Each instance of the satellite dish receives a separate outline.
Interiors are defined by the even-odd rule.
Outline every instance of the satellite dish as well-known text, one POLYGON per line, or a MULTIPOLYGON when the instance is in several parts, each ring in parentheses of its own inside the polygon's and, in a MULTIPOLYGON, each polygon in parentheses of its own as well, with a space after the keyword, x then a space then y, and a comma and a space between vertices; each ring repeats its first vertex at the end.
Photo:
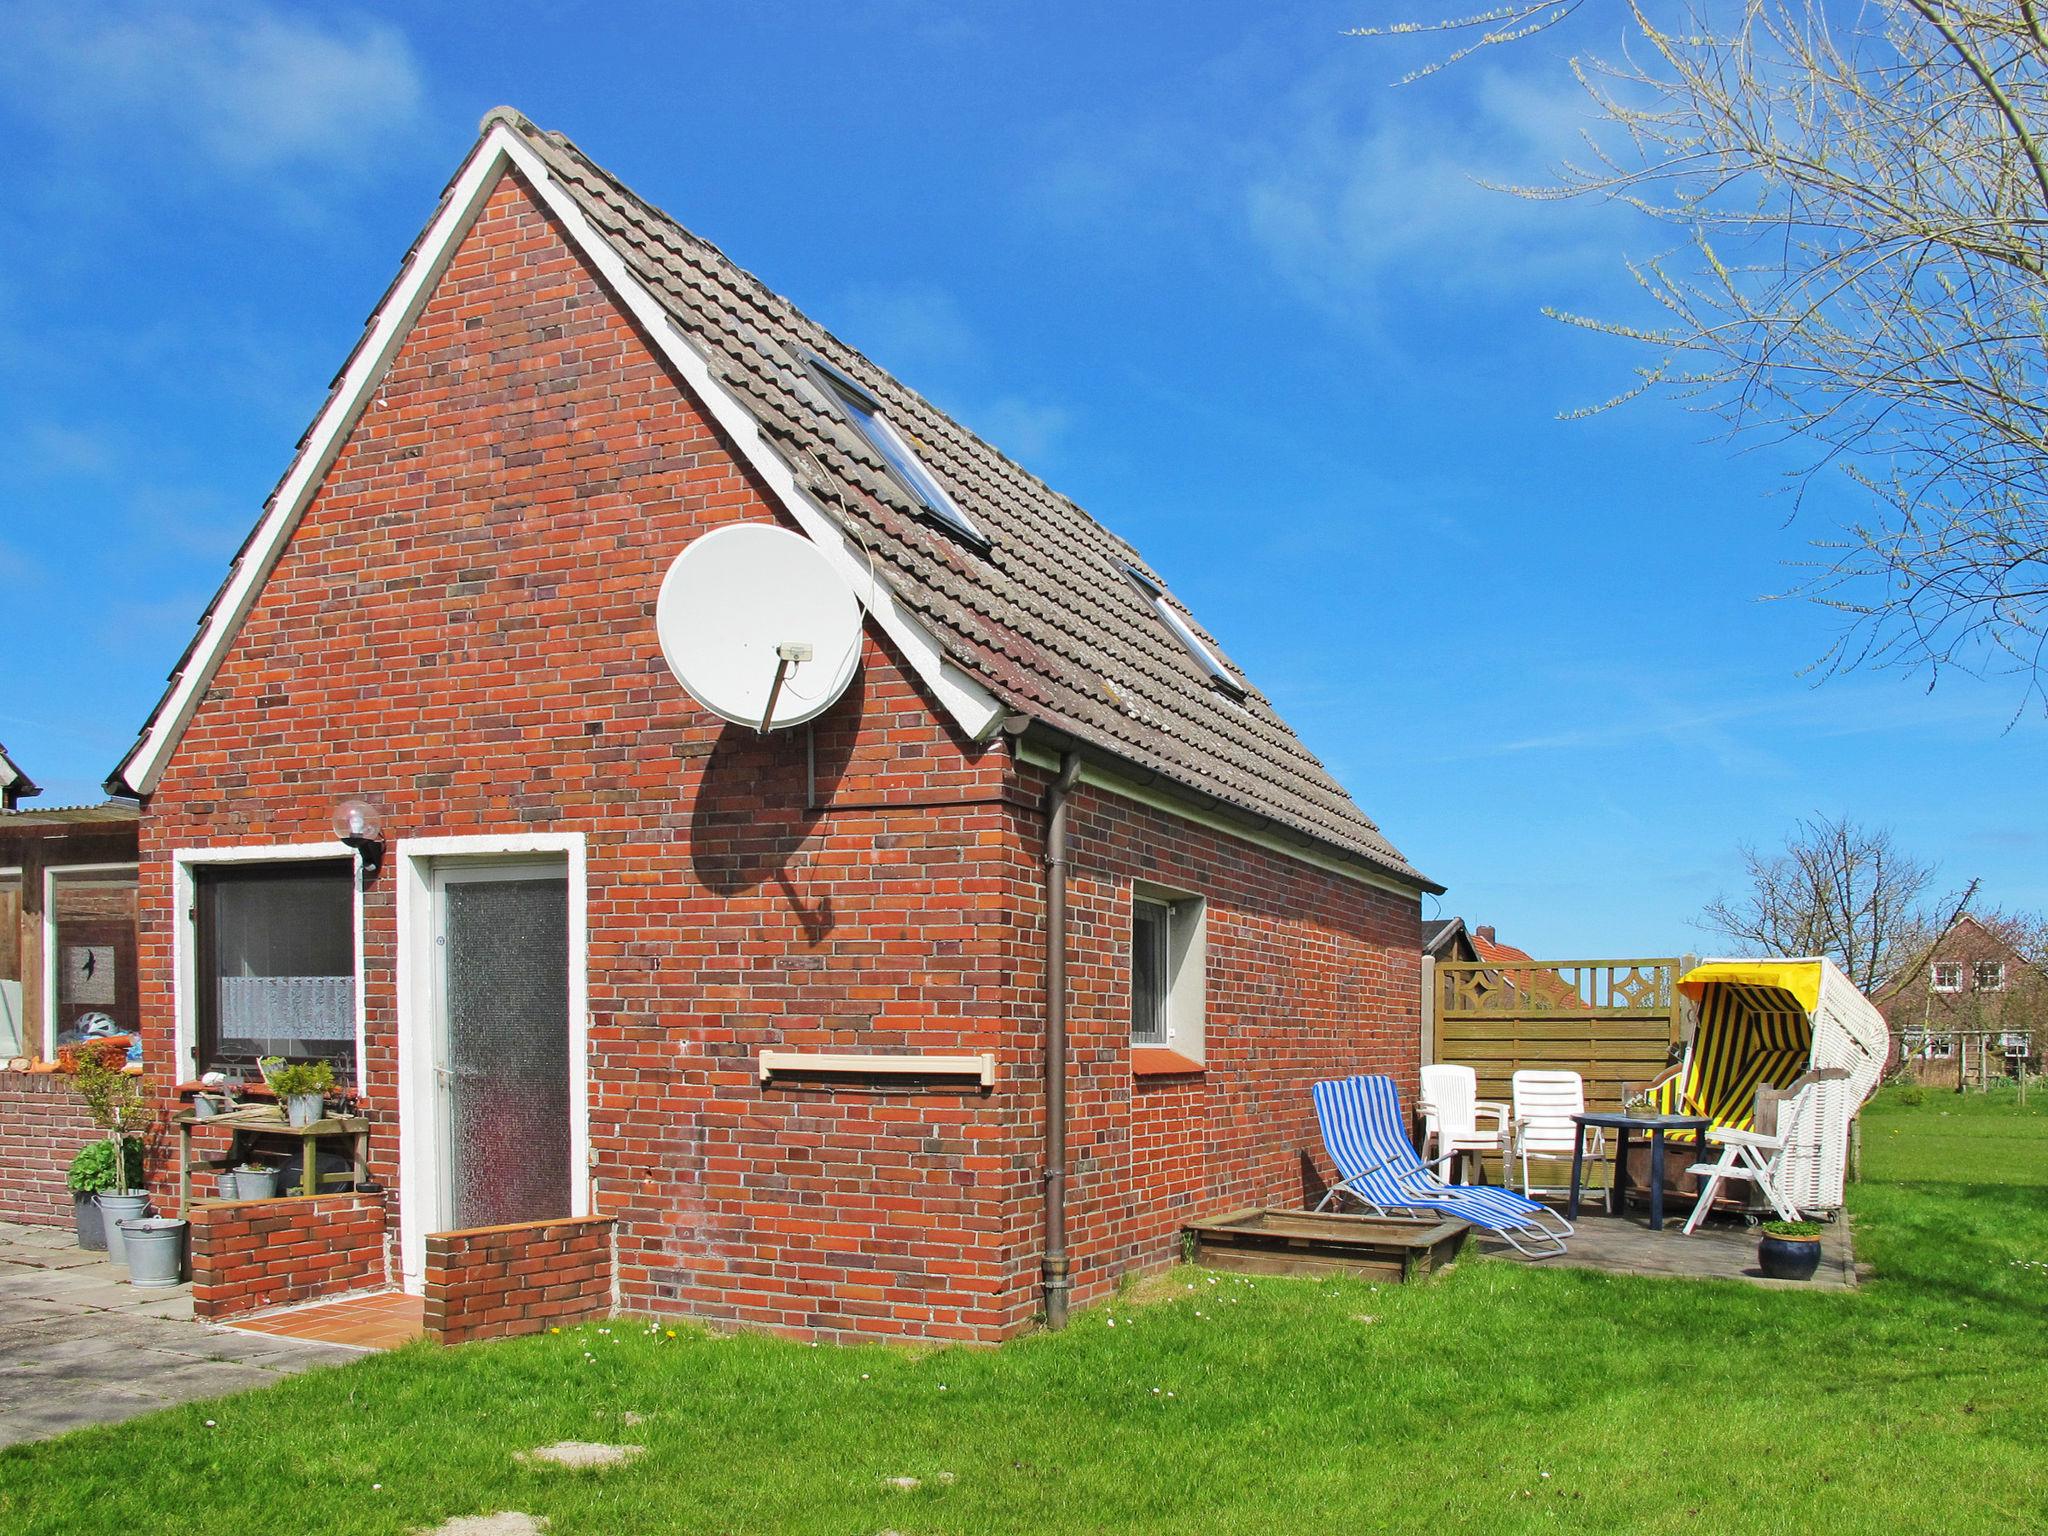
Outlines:
POLYGON ((694 699, 721 718, 765 732, 810 721, 828 709, 846 689, 859 661, 862 610, 853 593, 817 546, 795 533, 766 523, 728 525, 694 539, 674 561, 662 581, 656 608, 656 630, 667 665, 694 699))

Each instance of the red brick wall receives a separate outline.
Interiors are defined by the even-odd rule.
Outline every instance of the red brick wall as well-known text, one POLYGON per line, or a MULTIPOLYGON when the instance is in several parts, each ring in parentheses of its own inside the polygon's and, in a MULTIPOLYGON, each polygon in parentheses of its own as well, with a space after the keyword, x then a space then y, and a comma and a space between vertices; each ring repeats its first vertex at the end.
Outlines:
MULTIPOLYGON (((1314 1120, 1309 1084, 1321 1077, 1390 1072, 1411 1103, 1419 1068, 1420 968, 1417 902, 1084 785, 1073 803, 1069 899, 1070 1168, 1069 1233, 1077 1304, 1108 1294, 1121 1274, 1175 1262, 1180 1225, 1196 1214, 1262 1204, 1298 1205, 1304 1193, 1303 1153, 1321 1179, 1331 1176, 1314 1120), (1134 881, 1202 897, 1206 907, 1205 1069, 1200 1075, 1135 1077, 1129 1043, 1128 946, 1134 881)), ((1042 1095, 1034 1082, 1018 1085, 1005 1108, 1013 1129, 1010 1245, 1030 1259, 1013 1273, 1003 1306, 1004 1327, 1020 1326, 1039 1305, 1037 1178, 1042 1095)), ((1036 971, 1026 969, 1014 1053, 1021 1064, 1034 1060, 1040 1013, 1036 971)), ((1038 953, 1036 905, 1030 907, 1021 948, 1038 953)), ((1036 846, 1038 818, 1020 820, 1020 846, 1036 846)), ((1034 791, 1046 776, 1027 769, 1034 791)))
MULTIPOLYGON (((666 674, 653 633, 652 602, 666 564, 695 535, 733 519, 776 521, 777 510, 515 180, 493 194, 311 506, 201 704, 142 820, 146 1047, 157 1061, 171 1052, 172 848, 324 840, 335 801, 365 794, 380 804, 388 837, 547 831, 583 834, 588 875, 592 1208, 614 1218, 623 1304, 811 1334, 882 1332, 992 1340, 1028 1324, 1036 1299, 1043 941, 1041 779, 953 733, 889 646, 871 633, 856 685, 815 727, 815 800, 800 732, 765 738, 707 717, 666 674), (754 1063, 762 1047, 998 1052, 994 1094, 761 1086, 754 1063)), ((1307 1072, 1381 1064, 1413 1080, 1417 957, 1414 906, 1153 813, 1085 796, 1077 889, 1077 1202, 1083 1295, 1101 1294, 1123 1266, 1165 1261, 1177 1222, 1195 1205, 1278 1193, 1303 1141, 1307 1072), (1211 894, 1211 1074, 1200 1084, 1144 1091, 1135 1131, 1116 947, 1133 872, 1211 894)), ((394 870, 364 894, 367 1056, 362 1069, 376 1178, 397 1188, 394 870)))
POLYGON ((561 1221, 518 1224, 432 1234, 426 1240, 425 1328, 430 1336, 445 1344, 539 1332, 546 1327, 606 1315, 612 1306, 612 1220, 602 1216, 561 1221))
POLYGON ((190 1258, 195 1316, 209 1321, 230 1318, 300 1302, 381 1288, 392 1281, 387 1259, 385 1196, 378 1194, 347 1193, 267 1200, 195 1203, 190 1213, 190 1258))
POLYGON ((69 1076, 53 1073, 28 1073, 0 1070, 0 1220, 34 1224, 70 1224, 74 1207, 65 1181, 72 1158, 87 1142, 100 1134, 72 1089, 69 1076))
MULTIPOLYGON (((815 728, 818 810, 809 811, 803 733, 761 739, 701 712, 666 673, 653 632, 652 603, 666 565, 694 535, 734 519, 774 520, 773 506, 515 181, 504 182, 478 221, 307 513, 201 704, 143 817, 143 930, 148 1047, 158 1060, 172 1050, 173 848, 324 840, 338 798, 374 796, 390 837, 550 830, 587 838, 594 1208, 619 1216, 621 1273, 631 1302, 786 1328, 873 1325, 966 1334, 982 1324, 981 1300, 925 1266, 971 1254, 995 1289, 994 1215, 977 1215, 971 1167, 934 1175, 934 1160, 978 1150, 979 1101, 762 1091, 752 1066, 761 1046, 994 1048, 1005 995, 989 929, 1005 894, 978 871, 981 845, 1007 828, 1003 753, 970 749, 943 726, 891 651, 871 637, 856 686, 815 728)), ((397 1187, 394 871, 366 891, 367 1094, 376 1178, 397 1187)))

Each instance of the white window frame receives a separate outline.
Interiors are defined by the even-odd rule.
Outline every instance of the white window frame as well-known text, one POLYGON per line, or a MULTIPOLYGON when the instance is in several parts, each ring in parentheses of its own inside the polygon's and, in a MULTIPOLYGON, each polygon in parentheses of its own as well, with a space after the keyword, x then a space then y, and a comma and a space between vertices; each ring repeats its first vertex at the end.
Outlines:
POLYGON ((1955 1038, 1952 1033, 1942 1032, 1928 1032, 1920 1058, 1927 1060, 1953 1060, 1955 1053, 1955 1038))
POLYGON ((1930 991, 1946 994, 1959 993, 1964 990, 1963 980, 1964 974, 1962 961, 1935 961, 1930 964, 1930 991), (1943 971, 1953 969, 1954 979, 1952 983, 1944 984, 1942 980, 1943 971))
POLYGON ((848 373, 813 353, 806 359, 844 423, 883 459, 885 473, 918 505, 952 530, 986 549, 991 541, 957 503, 903 433, 895 425, 882 402, 848 373), (899 457, 914 473, 898 466, 899 457), (887 442, 875 441, 878 435, 887 442))
POLYGON ((352 1088, 357 1095, 364 1093, 366 1044, 365 920, 361 854, 355 848, 336 840, 324 842, 246 845, 179 849, 172 853, 173 900, 174 1063, 178 1080, 196 1080, 202 1068, 197 1055, 198 963, 197 876, 202 867, 346 860, 351 865, 351 913, 354 953, 354 1066, 352 1088))
POLYGON ((2005 990, 2007 984, 2005 963, 2000 960, 1977 960, 1972 963, 1971 976, 1972 985, 1975 990, 1995 992, 2005 990), (1983 979, 1987 967, 1994 971, 1994 979, 1988 983, 1983 979))
POLYGON ((1207 675, 1211 683, 1240 702, 1247 695, 1248 689, 1196 632, 1169 598, 1164 588, 1134 565, 1126 564, 1123 568, 1125 577, 1148 603, 1158 618, 1207 675))
POLYGON ((401 1288, 415 1295, 423 1292, 425 1242, 440 1212, 439 1109, 434 1077, 438 953, 434 940, 436 867, 561 860, 568 885, 571 1216, 586 1216, 592 1211, 589 1118, 588 886, 586 837, 580 832, 407 838, 395 841, 385 867, 396 883, 396 1029, 397 1041, 401 1288))
POLYGON ((1168 913, 1164 1039, 1140 1039, 1133 1033, 1129 1041, 1133 1049, 1166 1049, 1200 1063, 1205 1059, 1205 1037, 1208 903, 1199 895, 1134 881, 1131 892, 1131 908, 1125 927, 1126 994, 1128 999, 1130 963, 1134 957, 1137 901, 1163 906, 1168 913))
POLYGON ((58 876, 128 872, 137 879, 139 900, 139 864, 134 861, 117 862, 44 866, 42 886, 43 913, 41 926, 42 1060, 53 1061, 57 1058, 56 1038, 59 1004, 56 960, 57 948, 57 920, 55 894, 58 876))

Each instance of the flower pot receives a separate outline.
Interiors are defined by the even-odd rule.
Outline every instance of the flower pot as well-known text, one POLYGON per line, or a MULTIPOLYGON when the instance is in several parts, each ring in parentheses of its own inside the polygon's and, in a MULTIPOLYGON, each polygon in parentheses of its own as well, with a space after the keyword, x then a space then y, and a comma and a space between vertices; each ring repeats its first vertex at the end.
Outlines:
POLYGON ((103 1192, 95 1197, 103 1220, 107 1249, 111 1262, 124 1265, 127 1261, 123 1245, 120 1224, 123 1220, 142 1218, 147 1214, 149 1199, 147 1193, 119 1194, 103 1192))
POLYGON ((237 1198, 243 1200, 272 1199, 277 1195, 278 1174, 275 1169, 236 1169, 234 1175, 237 1198))
POLYGON ((108 1241, 103 1218, 94 1193, 86 1191, 73 1191, 74 1219, 78 1245, 83 1250, 98 1252, 107 1251, 108 1241))
POLYGON ((1766 1277, 1794 1281, 1809 1281, 1816 1271, 1820 1260, 1820 1237, 1788 1237, 1765 1234, 1759 1243, 1759 1261, 1761 1270, 1766 1277))
POLYGON ((184 1220, 172 1218, 139 1218, 120 1222, 123 1245, 127 1255, 130 1283, 140 1287, 176 1286, 182 1278, 184 1239, 188 1223, 184 1220))
POLYGON ((325 1095, 319 1092, 290 1095, 287 1107, 288 1125, 297 1128, 311 1126, 325 1117, 325 1095))

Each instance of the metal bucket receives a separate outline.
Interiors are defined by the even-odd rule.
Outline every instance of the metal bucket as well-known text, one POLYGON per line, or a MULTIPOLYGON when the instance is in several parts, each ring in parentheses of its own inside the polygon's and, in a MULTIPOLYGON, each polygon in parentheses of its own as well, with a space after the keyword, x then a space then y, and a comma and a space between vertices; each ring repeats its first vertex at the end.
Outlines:
POLYGON ((96 1197, 103 1221, 110 1261, 116 1264, 126 1264, 121 1225, 124 1220, 143 1218, 148 1210, 149 1196, 141 1192, 124 1195, 103 1192, 96 1197))
POLYGON ((137 1218, 118 1223, 127 1257, 131 1283, 139 1287, 163 1287, 177 1285, 182 1278, 184 1238, 188 1222, 177 1218, 137 1218))

